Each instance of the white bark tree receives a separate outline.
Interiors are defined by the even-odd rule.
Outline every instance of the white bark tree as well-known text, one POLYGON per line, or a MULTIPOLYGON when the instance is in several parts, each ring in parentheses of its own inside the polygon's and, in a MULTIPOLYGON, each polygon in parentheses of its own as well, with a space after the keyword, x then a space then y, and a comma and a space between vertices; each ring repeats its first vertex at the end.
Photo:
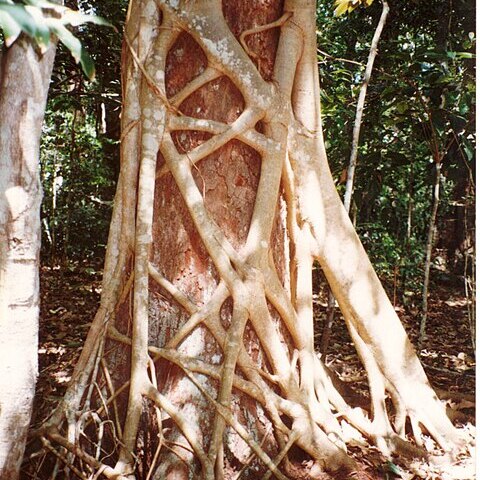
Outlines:
POLYGON ((460 438, 430 386, 412 346, 369 261, 335 189, 328 166, 322 134, 316 54, 315 2, 311 0, 259 1, 132 0, 127 19, 124 50, 122 162, 106 260, 102 301, 67 393, 51 419, 37 432, 48 451, 78 474, 101 473, 108 478, 204 479, 290 477, 289 451, 294 444, 314 460, 313 470, 354 470, 341 420, 351 425, 388 455, 395 451, 419 454, 405 439, 405 426, 408 418, 417 444, 422 445, 421 426, 446 450, 460 443, 460 438), (349 330, 368 375, 372 407, 370 415, 346 404, 314 350, 311 262, 318 259, 342 311, 349 330), (387 395, 395 408, 393 426, 386 405, 387 395), (86 442, 79 432, 86 431, 93 443, 86 442))
POLYGON ((38 54, 32 41, 20 39, 0 56, 0 478, 17 479, 24 451, 33 400, 38 367, 37 353, 38 347, 39 282, 38 277, 40 238, 40 204, 42 196, 39 173, 39 143, 55 50, 53 45, 42 55, 38 54))

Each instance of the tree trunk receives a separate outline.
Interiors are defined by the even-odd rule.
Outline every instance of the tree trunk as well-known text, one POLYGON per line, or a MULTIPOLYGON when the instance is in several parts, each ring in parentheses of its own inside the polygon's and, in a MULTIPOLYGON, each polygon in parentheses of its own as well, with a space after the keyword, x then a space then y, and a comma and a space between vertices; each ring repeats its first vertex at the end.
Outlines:
POLYGON ((39 266, 41 189, 39 175, 39 142, 51 72, 56 48, 51 47, 40 57, 27 39, 21 39, 4 52, 0 69, 0 326, 0 478, 17 479, 22 459, 31 412, 37 374, 39 291, 38 270, 39 266))
POLYGON ((378 52, 378 47, 380 39, 389 11, 389 6, 387 1, 382 1, 382 12, 373 37, 362 83, 360 90, 356 109, 356 113, 353 131, 352 145, 347 173, 347 178, 343 203, 348 214, 350 214, 350 208, 354 187, 354 179, 357 160, 361 126, 366 95, 372 72, 375 59, 378 52))
POLYGON ((357 467, 346 451, 345 434, 338 419, 343 418, 386 452, 413 450, 402 438, 407 416, 420 443, 419 422, 426 427, 445 449, 459 438, 431 388, 399 320, 371 266, 337 194, 326 159, 321 128, 316 47, 315 2, 311 0, 259 1, 174 1, 136 0, 131 3, 126 25, 124 60, 124 108, 122 116, 122 163, 106 259, 102 301, 65 398, 47 424, 37 432, 50 447, 68 449, 68 465, 92 475, 100 469, 109 478, 206 479, 289 477, 289 451, 294 444, 314 461, 313 469, 352 470, 357 467), (374 421, 345 404, 313 349, 312 260, 320 261, 369 375, 374 421), (118 448, 105 460, 74 433, 88 428, 90 435, 118 448), (394 432, 386 413, 385 392, 391 395, 397 413, 394 432), (108 422, 109 434, 100 429, 108 422))
POLYGON ((437 215, 440 199, 441 163, 437 162, 435 164, 435 176, 433 188, 432 203, 432 210, 430 218, 426 245, 425 250, 425 256, 424 279, 422 293, 422 315, 420 323, 418 345, 420 350, 425 339, 428 313, 428 303, 430 276, 431 264, 431 256, 434 245, 436 226, 437 215))
MULTIPOLYGON (((352 143, 350 157, 347 172, 347 177, 343 202, 346 211, 355 224, 356 215, 350 215, 351 204, 354 188, 354 180, 357 161, 362 120, 367 91, 370 81, 374 63, 378 50, 378 46, 383 29, 385 25, 389 9, 388 2, 384 0, 383 3, 382 12, 373 37, 363 79, 358 98, 352 137, 352 143)), ((331 329, 334 321, 335 301, 332 291, 329 288, 328 295, 328 305, 326 315, 326 320, 322 335, 320 350, 323 356, 327 352, 331 329)))

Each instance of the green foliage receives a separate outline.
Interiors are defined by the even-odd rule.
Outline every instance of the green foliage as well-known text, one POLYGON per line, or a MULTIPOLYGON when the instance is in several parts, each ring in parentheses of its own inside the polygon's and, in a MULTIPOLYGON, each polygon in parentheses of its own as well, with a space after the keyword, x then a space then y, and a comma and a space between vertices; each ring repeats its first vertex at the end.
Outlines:
POLYGON ((93 79, 95 75, 95 69, 92 59, 80 41, 66 26, 77 27, 88 22, 104 26, 111 26, 111 24, 101 17, 94 15, 88 15, 45 0, 25 0, 21 3, 15 3, 11 0, 0 0, 0 28, 3 32, 6 47, 11 46, 22 32, 34 40, 42 51, 50 44, 53 35, 69 50, 76 62, 81 64, 82 69, 89 79, 93 79))
POLYGON ((44 47, 50 42, 50 31, 44 26, 42 22, 37 22, 29 10, 23 5, 19 4, 15 4, 10 0, 0 0, 0 26, 4 32, 6 46, 9 47, 18 37, 22 31, 31 37, 36 39, 37 43, 44 47))
MULTIPOLYGON (((368 91, 362 126, 354 195, 357 227, 380 275, 392 277, 394 268, 399 267, 406 282, 405 288, 416 289, 420 284, 426 238, 430 214, 435 162, 441 162, 443 176, 437 248, 443 249, 448 239, 442 230, 448 219, 454 219, 475 183, 475 80, 474 63, 475 41, 474 6, 472 2, 460 0, 452 4, 445 0, 433 3, 425 0, 390 2, 390 9, 368 91), (411 228, 406 227, 411 204, 411 228)), ((381 2, 374 2, 369 9, 357 9, 348 16, 335 17, 330 5, 322 3, 318 6, 319 67, 323 89, 321 98, 326 143, 331 167, 340 195, 344 190, 345 174, 349 159, 356 104, 372 37, 381 12, 381 2)))
POLYGON ((120 110, 121 104, 120 71, 121 36, 118 32, 122 30, 127 6, 127 1, 100 0, 96 1, 80 1, 77 5, 81 11, 106 18, 115 28, 105 29, 96 24, 82 25, 76 29, 75 34, 89 52, 96 66, 96 75, 94 81, 87 81, 79 72, 69 51, 61 45, 57 51, 45 120, 41 152, 42 180, 44 191, 44 201, 42 209, 43 258, 53 263, 88 260, 96 257, 103 258, 119 165, 120 110))
POLYGON ((44 241, 44 253, 49 254, 53 263, 71 258, 102 257, 105 245, 114 187, 113 175, 109 166, 104 163, 104 155, 102 151, 102 144, 95 129, 95 120, 92 115, 83 113, 75 104, 71 110, 65 110, 66 104, 61 102, 60 109, 55 109, 56 105, 52 102, 46 113, 46 120, 42 138, 41 161, 44 198, 42 209, 44 241))
MULTIPOLYGON (((466 0, 432 2, 425 0, 392 2, 368 92, 362 128, 354 199, 357 227, 380 275, 391 278, 395 267, 399 268, 406 282, 403 288, 416 290, 421 283, 424 248, 430 212, 434 161, 442 161, 443 173, 438 246, 442 248, 442 227, 454 216, 469 194, 465 185, 475 181, 475 88, 474 61, 475 41, 474 6, 466 0), (408 229, 409 210, 412 228, 408 229)), ((60 48, 54 72, 47 114, 42 163, 46 199, 43 213, 45 231, 44 254, 52 253, 46 227, 56 229, 56 255, 76 259, 100 254, 92 246, 97 238, 104 244, 118 162, 121 44, 120 32, 127 7, 127 1, 109 0, 80 0, 76 5, 83 13, 105 17, 117 29, 104 29, 95 24, 75 26, 75 34, 97 66, 96 81, 88 82, 78 74, 74 60, 65 48, 60 48), (57 209, 52 208, 55 176, 64 178, 62 185, 56 187, 57 209), (72 130, 75 130, 75 146, 71 152, 72 130)), ((381 2, 373 2, 370 7, 352 10, 349 16, 335 16, 331 2, 318 2, 319 67, 322 85, 321 95, 325 136, 330 162, 339 193, 343 195, 345 170, 349 159, 355 108, 373 33, 381 12, 381 2)))

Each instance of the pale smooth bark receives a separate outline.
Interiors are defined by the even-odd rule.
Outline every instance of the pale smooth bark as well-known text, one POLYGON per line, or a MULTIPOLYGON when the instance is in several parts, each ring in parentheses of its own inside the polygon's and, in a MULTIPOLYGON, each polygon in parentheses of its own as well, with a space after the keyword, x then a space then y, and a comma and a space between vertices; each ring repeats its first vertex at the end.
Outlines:
MULTIPOLYGON (((343 202, 346 211, 350 216, 350 209, 354 188, 354 180, 357 161, 361 126, 367 90, 369 85, 375 59, 378 52, 378 46, 383 29, 385 25, 389 9, 388 2, 382 1, 383 6, 382 12, 373 37, 363 79, 358 98, 355 117, 351 150, 349 162, 347 170, 347 177, 343 202)), ((330 289, 328 295, 328 304, 325 324, 322 335, 320 350, 323 356, 327 352, 330 333, 334 318, 335 300, 330 289)), ((355 215, 351 216, 355 223, 355 215)))
POLYGON ((431 264, 431 257, 435 239, 437 213, 440 201, 440 193, 441 171, 442 164, 439 162, 435 162, 435 173, 432 200, 432 209, 429 224, 426 247, 425 248, 425 256, 424 279, 422 293, 422 314, 420 323, 418 345, 420 350, 425 339, 428 315, 428 303, 430 276, 431 264))
POLYGON ((39 144, 55 50, 53 45, 42 55, 38 55, 31 42, 21 38, 3 54, 0 81, 0 478, 17 479, 29 425, 38 367, 37 353, 38 343, 39 287, 40 205, 42 195, 39 176, 39 144))
POLYGON ((366 98, 366 95, 372 72, 375 59, 378 52, 378 46, 380 39, 389 11, 388 3, 384 0, 382 3, 382 12, 373 37, 365 71, 357 102, 356 113, 353 131, 353 135, 351 151, 349 163, 347 171, 347 178, 344 197, 344 205, 347 213, 350 213, 350 208, 354 187, 354 176, 357 163, 358 151, 363 112, 366 98))

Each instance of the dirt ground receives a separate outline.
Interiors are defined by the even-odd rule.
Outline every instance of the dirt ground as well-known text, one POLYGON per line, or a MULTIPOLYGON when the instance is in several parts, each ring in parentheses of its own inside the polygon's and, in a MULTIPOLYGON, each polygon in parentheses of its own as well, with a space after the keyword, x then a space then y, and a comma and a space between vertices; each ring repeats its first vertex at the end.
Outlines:
MULTIPOLYGON (((426 339, 420 357, 431 383, 446 404, 457 426, 465 431, 471 442, 457 458, 438 465, 424 461, 406 462, 401 459, 386 459, 374 448, 359 440, 349 445, 349 450, 361 467, 361 471, 353 478, 392 480, 396 478, 411 480, 422 478, 448 480, 457 479, 473 480, 475 476, 473 460, 475 456, 473 448, 475 413, 475 356, 467 314, 467 305, 461 284, 437 282, 432 289, 426 339)), ((41 311, 39 357, 40 367, 32 426, 37 426, 49 416, 64 393, 91 322, 98 306, 101 292, 101 272, 99 268, 77 265, 64 270, 44 267, 41 272, 41 311)), ((366 376, 344 325, 337 310, 325 362, 346 383, 359 393, 369 395, 366 376)), ((407 308, 398 304, 396 308, 412 340, 416 342, 418 328, 419 308, 413 301, 407 308)), ((320 285, 315 299, 317 316, 316 335, 319 344, 325 316, 326 290, 320 285)), ((36 478, 34 463, 28 461, 28 447, 22 478, 36 478)), ((305 461, 293 465, 297 473, 292 472, 292 478, 305 478, 302 472, 309 471, 309 462, 305 461)), ((328 479, 333 477, 321 473, 318 478, 328 479)), ((431 450, 435 448, 432 441, 431 450)))

